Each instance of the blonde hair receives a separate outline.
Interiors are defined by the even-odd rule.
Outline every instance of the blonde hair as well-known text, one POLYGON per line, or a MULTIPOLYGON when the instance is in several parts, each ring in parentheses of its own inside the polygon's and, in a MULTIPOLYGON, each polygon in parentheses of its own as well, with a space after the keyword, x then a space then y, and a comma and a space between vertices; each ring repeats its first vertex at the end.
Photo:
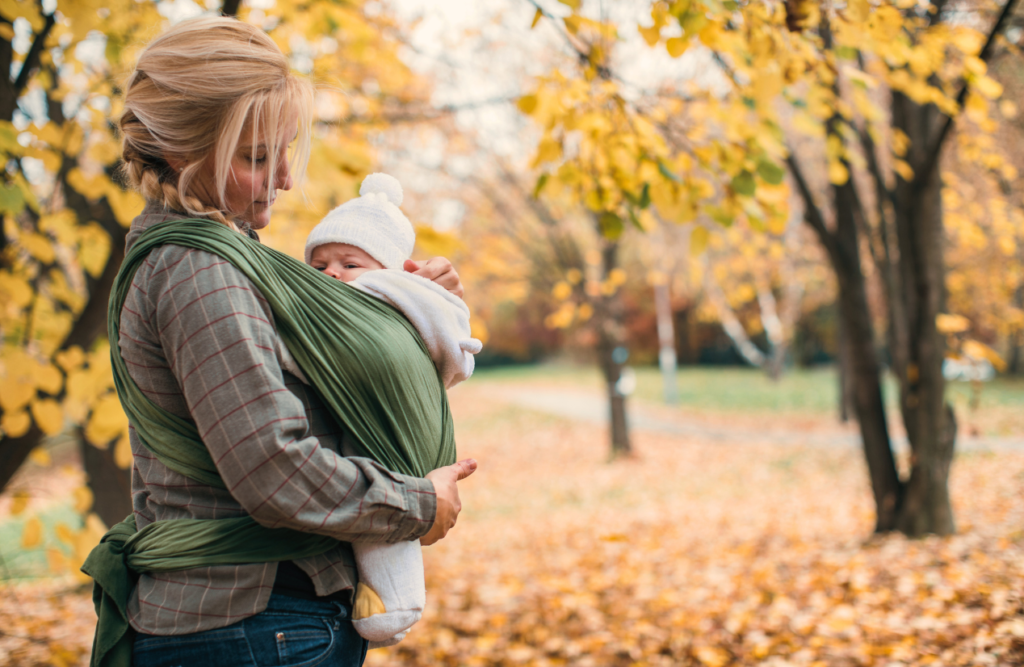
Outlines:
POLYGON ((125 88, 125 110, 119 121, 122 143, 123 168, 129 182, 146 198, 191 215, 203 216, 234 226, 234 218, 226 209, 225 193, 232 161, 244 129, 251 129, 254 147, 260 136, 268 152, 269 183, 273 184, 281 145, 283 124, 298 115, 298 132, 290 166, 300 180, 308 161, 313 100, 313 85, 290 72, 287 59, 269 36, 259 29, 230 17, 204 17, 183 21, 162 34, 143 50, 125 88), (200 201, 192 186, 203 164, 212 154, 214 162, 214 184, 206 189, 217 201, 200 201), (185 163, 180 172, 171 166, 170 161, 185 163))

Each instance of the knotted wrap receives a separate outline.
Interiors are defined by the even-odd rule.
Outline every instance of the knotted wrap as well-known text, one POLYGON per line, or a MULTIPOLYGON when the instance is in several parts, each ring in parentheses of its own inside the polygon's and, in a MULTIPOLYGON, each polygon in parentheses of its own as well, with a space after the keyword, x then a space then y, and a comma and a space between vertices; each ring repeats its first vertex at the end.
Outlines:
MULTIPOLYGON (((433 469, 454 463, 456 455, 452 420, 444 387, 422 341, 410 323, 394 308, 211 220, 192 219, 163 222, 146 230, 127 253, 113 287, 107 316, 115 388, 138 438, 165 466, 201 483, 226 488, 193 422, 173 415, 150 401, 132 379, 118 347, 120 314, 137 269, 153 248, 169 244, 211 252, 230 262, 248 278, 270 305, 279 335, 336 420, 346 428, 358 455, 376 460, 390 470, 421 477, 433 469)), ((234 519, 158 521, 137 532, 133 516, 109 530, 81 568, 95 580, 93 599, 99 620, 90 665, 129 667, 133 637, 125 609, 139 573, 190 569, 203 566, 293 560, 323 553, 338 544, 334 538, 286 529, 267 529, 247 516, 234 519)))

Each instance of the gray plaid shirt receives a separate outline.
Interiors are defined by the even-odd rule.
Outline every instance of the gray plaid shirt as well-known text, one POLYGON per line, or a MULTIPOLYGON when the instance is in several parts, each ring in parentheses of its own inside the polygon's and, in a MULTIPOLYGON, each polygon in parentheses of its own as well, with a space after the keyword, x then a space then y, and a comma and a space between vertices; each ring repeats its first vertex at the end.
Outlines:
MULTIPOLYGON (((419 538, 429 530, 435 516, 436 498, 430 481, 392 473, 366 458, 343 458, 341 430, 304 378, 276 331, 270 306, 247 278, 228 262, 210 253, 170 245, 153 249, 138 270, 121 314, 119 345, 132 377, 147 397, 169 412, 194 421, 228 489, 206 487, 165 467, 130 433, 134 461, 132 485, 134 513, 139 529, 154 521, 185 518, 215 519, 249 514, 261 524, 329 535, 343 542, 323 555, 295 561, 311 578, 319 596, 353 587, 357 579, 350 540, 394 542, 419 538)), ((127 608, 131 624, 137 631, 161 635, 187 634, 228 625, 265 610, 276 575, 277 563, 211 567, 141 576, 127 608)), ((150 203, 130 227, 128 248, 149 225, 183 217, 150 203)))

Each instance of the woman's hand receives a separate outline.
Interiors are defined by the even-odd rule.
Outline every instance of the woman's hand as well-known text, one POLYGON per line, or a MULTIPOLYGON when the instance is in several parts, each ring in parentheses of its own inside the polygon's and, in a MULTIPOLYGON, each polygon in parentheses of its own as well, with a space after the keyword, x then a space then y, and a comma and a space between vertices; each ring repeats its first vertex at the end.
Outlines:
POLYGON ((419 262, 412 260, 406 260, 403 267, 405 271, 421 276, 438 284, 460 298, 464 296, 464 289, 457 273, 449 260, 442 257, 436 257, 424 262, 419 262))
POLYGON ((442 539, 455 524, 461 508, 457 483, 472 474, 477 469, 477 462, 472 459, 465 459, 452 465, 436 469, 427 474, 425 478, 433 483, 435 490, 437 502, 437 508, 434 523, 430 529, 420 540, 422 545, 428 546, 442 539))

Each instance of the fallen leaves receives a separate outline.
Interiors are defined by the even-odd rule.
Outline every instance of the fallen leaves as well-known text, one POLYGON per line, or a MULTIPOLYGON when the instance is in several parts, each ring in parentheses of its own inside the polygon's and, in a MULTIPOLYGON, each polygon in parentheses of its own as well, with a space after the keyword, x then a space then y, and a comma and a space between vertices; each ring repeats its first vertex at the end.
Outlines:
MULTIPOLYGON (((470 381, 451 392, 461 455, 478 458, 480 470, 460 486, 465 509, 451 536, 425 551, 429 605, 424 618, 399 646, 370 652, 367 665, 535 665, 846 666, 1020 664, 1024 659, 1024 493, 1024 452, 964 452, 954 464, 951 488, 960 534, 947 538, 870 537, 873 519, 861 452, 842 445, 813 447, 753 441, 743 445, 635 432, 636 459, 607 464, 605 434, 601 426, 568 422, 504 404, 494 384, 470 381)), ((86 664, 94 623, 87 589, 64 580, 7 586, 0 602, 0 664, 86 664)), ((806 428, 820 431, 832 428, 825 416, 806 428)))

